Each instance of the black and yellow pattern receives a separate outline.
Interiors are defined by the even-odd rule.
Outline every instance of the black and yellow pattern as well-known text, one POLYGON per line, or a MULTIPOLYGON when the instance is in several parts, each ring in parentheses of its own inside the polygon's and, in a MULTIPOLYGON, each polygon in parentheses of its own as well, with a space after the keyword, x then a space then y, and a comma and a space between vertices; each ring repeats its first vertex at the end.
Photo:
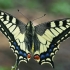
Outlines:
POLYGON ((61 42, 67 38, 70 37, 70 19, 68 18, 64 19, 55 20, 50 22, 45 23, 35 26, 36 31, 38 40, 37 44, 39 44, 39 48, 38 49, 35 53, 34 55, 37 56, 35 55, 39 55, 40 59, 36 59, 34 60, 38 61, 38 63, 42 65, 43 63, 47 63, 52 64, 50 65, 54 68, 53 58, 56 53, 59 49, 60 42, 61 42))
POLYGON ((31 52, 29 52, 27 47, 25 46, 27 46, 24 41, 25 33, 25 26, 27 25, 24 24, 14 17, 13 17, 9 14, 2 11, 0 11, 0 30, 9 40, 10 48, 12 49, 16 56, 16 61, 15 65, 12 69, 12 70, 16 70, 16 68, 21 61, 25 61, 27 63, 28 62, 30 58, 27 58, 27 55, 31 52), (24 47, 23 48, 23 46, 24 46, 24 47))
POLYGON ((27 24, 28 25, 26 25, 20 21, 16 18, 9 14, 3 11, 0 11, 0 31, 7 37, 9 41, 10 47, 13 51, 16 56, 16 62, 14 66, 13 65, 12 70, 16 70, 17 67, 21 61, 23 61, 27 63, 31 57, 31 53, 34 54, 34 59, 41 65, 45 63, 49 63, 54 69, 53 57, 54 57, 56 53, 59 49, 60 42, 61 42, 68 38, 69 36, 70 38, 70 20, 69 18, 61 19, 52 21, 45 23, 47 22, 37 25, 38 26, 33 26, 33 24, 30 20, 27 24))

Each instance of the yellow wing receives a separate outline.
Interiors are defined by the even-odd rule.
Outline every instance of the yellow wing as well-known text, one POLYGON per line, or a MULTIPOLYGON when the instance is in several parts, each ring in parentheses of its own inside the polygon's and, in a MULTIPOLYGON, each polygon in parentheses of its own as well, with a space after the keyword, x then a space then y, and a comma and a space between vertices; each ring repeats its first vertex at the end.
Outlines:
POLYGON ((34 44, 35 44, 34 48, 35 47, 34 59, 40 64, 43 65, 41 64, 48 63, 54 68, 53 57, 54 57, 56 53, 59 49, 60 42, 61 42, 67 38, 70 37, 70 19, 58 19, 60 20, 56 20, 49 22, 45 23, 35 26, 36 32, 34 42, 35 40, 34 44))
POLYGON ((25 38, 25 29, 26 31, 25 26, 27 26, 20 21, 11 15, 3 11, 0 11, 0 31, 8 38, 10 45, 10 47, 13 51, 16 56, 16 66, 13 66, 16 68, 21 61, 28 62, 30 58, 30 52, 29 52, 27 47, 29 46, 27 44, 25 40, 24 42, 25 38))

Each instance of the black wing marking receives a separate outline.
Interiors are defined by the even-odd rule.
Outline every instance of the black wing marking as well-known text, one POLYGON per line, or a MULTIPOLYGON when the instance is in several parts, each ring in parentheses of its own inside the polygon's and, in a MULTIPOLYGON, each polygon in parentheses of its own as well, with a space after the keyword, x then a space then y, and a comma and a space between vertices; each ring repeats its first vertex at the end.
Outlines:
POLYGON ((24 43, 25 35, 25 27, 27 26, 20 21, 11 15, 3 11, 0 11, 0 31, 9 39, 10 47, 13 51, 15 54, 17 58, 17 65, 22 61, 28 62, 29 58, 27 56, 29 53, 28 49, 26 48, 28 45, 27 46, 25 41, 24 43))
MULTIPOLYGON (((69 36, 70 38, 70 19, 66 18, 68 19, 63 19, 51 21, 52 22, 45 23, 35 26, 36 32, 37 33, 36 36, 37 40, 36 38, 37 42, 38 43, 35 42, 36 45, 37 44, 37 47, 38 47, 34 54, 34 58, 38 63, 42 65, 43 63, 47 63, 52 64, 50 65, 54 67, 53 58, 58 50, 59 50, 59 46, 60 42, 61 42, 68 38, 69 36), (38 56, 39 58, 40 59, 37 58, 38 56)), ((35 44, 35 48, 36 46, 35 44)))

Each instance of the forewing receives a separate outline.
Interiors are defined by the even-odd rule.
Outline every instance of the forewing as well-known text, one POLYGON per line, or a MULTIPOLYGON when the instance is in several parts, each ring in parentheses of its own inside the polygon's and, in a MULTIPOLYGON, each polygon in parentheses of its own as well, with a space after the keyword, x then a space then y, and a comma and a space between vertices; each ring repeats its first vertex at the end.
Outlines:
POLYGON ((68 38, 69 36, 70 38, 70 19, 68 18, 64 19, 55 20, 50 22, 45 23, 35 26, 36 32, 36 37, 35 41, 38 41, 36 42, 35 43, 35 47, 38 47, 35 49, 34 58, 38 63, 42 65, 42 64, 47 63, 51 64, 52 67, 54 67, 53 58, 58 50, 59 50, 59 46, 60 42, 61 42, 68 38))

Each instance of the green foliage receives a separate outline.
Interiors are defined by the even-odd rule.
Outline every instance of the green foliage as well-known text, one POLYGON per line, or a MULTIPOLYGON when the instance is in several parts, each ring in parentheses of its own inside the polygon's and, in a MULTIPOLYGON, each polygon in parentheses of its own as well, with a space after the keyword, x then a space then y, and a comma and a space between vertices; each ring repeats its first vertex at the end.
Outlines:
POLYGON ((0 70, 10 70, 10 68, 5 67, 1 66, 0 65, 0 70))
POLYGON ((56 14, 65 15, 70 15, 70 4, 68 2, 64 0, 65 1, 56 1, 54 4, 53 2, 50 8, 50 12, 52 12, 56 14))
POLYGON ((31 9, 40 9, 42 7, 39 1, 40 0, 22 0, 24 1, 20 2, 24 7, 31 9))
POLYGON ((10 8, 14 6, 13 1, 11 0, 0 0, 0 8, 5 8, 3 9, 7 8, 10 8))

